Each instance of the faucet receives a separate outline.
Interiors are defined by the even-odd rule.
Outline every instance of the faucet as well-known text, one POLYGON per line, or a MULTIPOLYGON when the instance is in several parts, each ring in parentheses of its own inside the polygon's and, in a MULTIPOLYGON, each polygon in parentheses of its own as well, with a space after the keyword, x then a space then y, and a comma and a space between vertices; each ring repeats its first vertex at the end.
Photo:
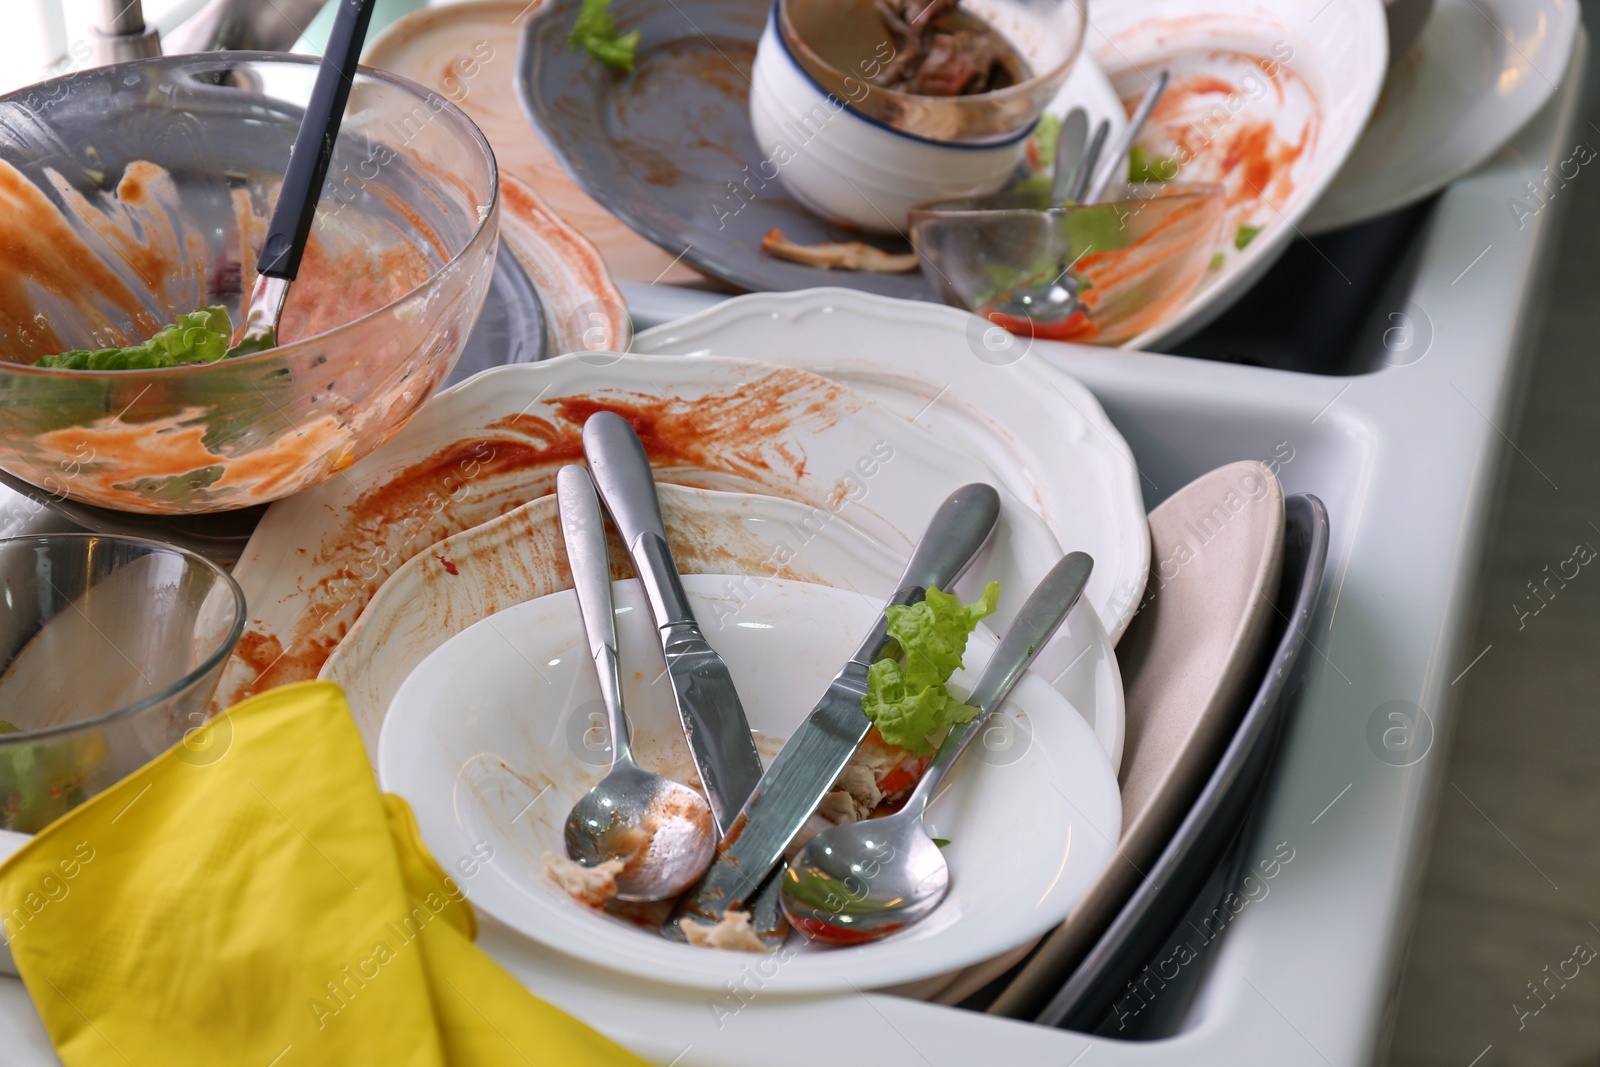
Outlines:
POLYGON ((325 4, 327 0, 212 0, 168 35, 164 47, 157 29, 145 23, 140 0, 101 0, 99 21, 93 31, 96 63, 102 65, 158 55, 221 50, 287 51, 325 4))

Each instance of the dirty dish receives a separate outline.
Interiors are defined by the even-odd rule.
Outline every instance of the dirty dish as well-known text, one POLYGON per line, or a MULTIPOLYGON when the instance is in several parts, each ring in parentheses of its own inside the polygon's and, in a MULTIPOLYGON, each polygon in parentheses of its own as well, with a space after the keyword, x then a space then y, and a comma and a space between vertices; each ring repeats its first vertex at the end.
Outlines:
POLYGON ((1021 336, 1115 345, 1155 327, 1180 308, 1208 272, 1222 229, 1225 206, 1221 186, 1172 183, 1129 187, 1113 201, 1052 207, 1043 193, 941 201, 913 208, 910 218, 911 239, 942 299, 1021 336))
POLYGON ((1171 69, 1171 83, 1136 143, 1151 167, 1165 173, 1175 166, 1177 180, 1221 184, 1226 191, 1227 211, 1215 255, 1221 257, 1180 311, 1125 342, 1127 347, 1168 349, 1224 311, 1254 283, 1294 238, 1302 222, 1351 153, 1375 105, 1386 67, 1388 31, 1380 2, 1326 4, 1325 0, 1286 0, 1268 5, 1251 0, 1129 0, 1096 8, 1088 46, 1105 67, 1126 107, 1132 108, 1160 69, 1171 69))
MULTIPOLYGON (((0 829, 31 833, 105 789, 158 754, 199 731, 222 666, 245 625, 245 600, 236 583, 221 569, 197 555, 150 541, 77 532, 0 539, 0 762, 0 829)), ((222 756, 213 748, 183 749, 179 757, 199 766, 222 756)))
MULTIPOLYGON (((603 774, 604 759, 584 755, 582 740, 597 700, 572 593, 534 600, 480 622, 437 649, 402 685, 380 740, 379 781, 412 802, 426 844, 440 857, 469 853, 474 842, 488 841, 494 856, 468 890, 472 903, 528 937, 602 967, 677 985, 717 990, 752 964, 752 956, 685 946, 574 902, 543 874, 538 855, 560 841, 561 823, 572 800, 603 774)), ((928 816, 940 837, 949 838, 949 862, 958 875, 943 906, 923 924, 867 947, 820 951, 794 941, 764 988, 768 993, 860 989, 948 971, 1035 936, 1065 913, 1108 857, 1120 820, 1120 805, 1109 761, 1080 716, 1039 676, 1029 673, 1013 693, 1006 715, 1028 717, 1034 744, 993 763, 974 757, 965 760, 928 816)), ((845 590, 774 581, 737 600, 716 576, 689 576, 684 580, 699 618, 723 620, 706 629, 732 670, 765 758, 770 759, 807 708, 791 694, 820 692, 878 613, 881 603, 845 590)), ((646 606, 634 583, 616 585, 624 697, 632 711, 639 762, 671 777, 685 776, 691 762, 664 678, 646 606)), ((966 670, 979 672, 995 642, 980 629, 967 647, 966 670)))
POLYGON ((0 167, 11 173, 0 229, 14 256, 45 240, 52 252, 13 263, 0 309, 0 467, 32 484, 90 504, 138 512, 183 513, 235 509, 282 497, 330 476, 376 447, 408 419, 448 375, 483 300, 495 255, 498 196, 492 153, 470 120, 442 100, 434 111, 417 86, 378 72, 358 74, 304 264, 285 311, 279 348, 208 364, 149 370, 78 371, 37 368, 21 362, 68 349, 109 347, 148 337, 159 325, 208 302, 225 305, 237 323, 241 295, 252 288, 256 248, 317 67, 306 57, 210 54, 168 57, 73 72, 42 108, 37 86, 1 99, 0 167), (415 108, 430 120, 402 135, 415 108))

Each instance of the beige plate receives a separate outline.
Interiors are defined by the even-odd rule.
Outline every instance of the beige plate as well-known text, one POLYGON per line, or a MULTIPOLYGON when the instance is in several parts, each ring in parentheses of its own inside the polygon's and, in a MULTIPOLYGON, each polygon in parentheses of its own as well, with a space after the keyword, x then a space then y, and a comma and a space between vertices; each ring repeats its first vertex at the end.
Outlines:
MULTIPOLYGON (((479 0, 417 10, 390 25, 364 52, 363 62, 424 84, 451 99, 476 121, 491 143, 503 177, 509 175, 537 192, 553 211, 596 247, 617 277, 644 282, 685 283, 702 277, 632 230, 583 192, 567 175, 521 110, 514 87, 516 59, 522 24, 540 5, 519 0, 479 0)), ((616 341, 598 347, 623 348, 616 341)))
MULTIPOLYGON (((1099 939, 1163 849, 1205 783, 1238 723, 1260 671, 1282 568, 1285 522, 1282 488, 1267 466, 1250 460, 1221 467, 1191 482, 1149 514, 1154 554, 1146 600, 1117 648, 1125 680, 1127 734, 1120 778, 1125 817, 1118 853, 1066 922, 1052 933, 1011 989, 1026 988, 1030 974, 1067 974, 1099 939)), ((1017 953, 981 966, 941 991, 911 990, 946 1003, 957 1002, 1008 970, 1021 956, 1017 953)), ((1004 998, 991 1010, 1004 1013, 1004 998)))

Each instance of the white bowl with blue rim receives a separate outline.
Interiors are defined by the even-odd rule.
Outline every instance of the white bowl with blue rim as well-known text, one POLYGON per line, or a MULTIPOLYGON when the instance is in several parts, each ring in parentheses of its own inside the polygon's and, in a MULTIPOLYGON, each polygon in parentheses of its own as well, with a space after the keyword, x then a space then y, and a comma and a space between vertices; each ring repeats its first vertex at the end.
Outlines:
POLYGON ((1023 158, 1031 131, 1073 71, 1083 34, 1082 0, 968 0, 962 5, 1001 32, 1021 54, 1033 75, 1024 82, 998 91, 959 97, 914 96, 878 87, 868 80, 876 71, 870 57, 853 72, 840 72, 808 48, 795 29, 809 9, 816 18, 815 0, 782 0, 772 8, 757 49, 750 93, 751 124, 763 156, 763 177, 780 176, 792 195, 813 212, 830 221, 871 232, 903 232, 907 211, 916 204, 945 197, 986 195, 1004 186, 1023 158))

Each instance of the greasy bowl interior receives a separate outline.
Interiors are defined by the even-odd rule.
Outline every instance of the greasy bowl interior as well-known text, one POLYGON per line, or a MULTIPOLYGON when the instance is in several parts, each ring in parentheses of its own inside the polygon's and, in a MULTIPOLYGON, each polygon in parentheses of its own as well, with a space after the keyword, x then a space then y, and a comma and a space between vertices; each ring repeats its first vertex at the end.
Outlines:
POLYGON ((1089 205, 1049 207, 1046 194, 1015 194, 934 202, 912 209, 909 218, 911 240, 923 258, 924 270, 945 301, 968 309, 1018 333, 1089 343, 1114 344, 1154 326, 1180 307, 1206 274, 1218 245, 1226 206, 1220 185, 1177 182, 1127 186, 1116 200, 1089 205), (1009 293, 1046 286, 1068 275, 1077 282, 1081 311, 1062 321, 1047 321, 1016 312, 1000 313, 1009 293))
POLYGON ((138 343, 177 314, 208 304, 225 304, 237 323, 279 183, 317 67, 309 57, 233 53, 168 57, 81 71, 0 98, 0 467, 53 493, 104 506, 139 512, 198 512, 238 508, 281 497, 321 480, 374 449, 408 418, 444 378, 459 354, 488 288, 496 246, 497 184, 493 153, 475 125, 443 97, 402 79, 366 69, 357 75, 304 261, 288 297, 276 350, 216 363, 146 371, 63 371, 29 366, 48 352, 138 343))
POLYGON ((873 82, 897 53, 875 5, 867 0, 776 0, 776 23, 786 50, 822 90, 873 121, 914 136, 940 142, 972 142, 1009 141, 1031 128, 1065 81, 1084 42, 1086 23, 1084 0, 964 0, 960 9, 982 19, 1012 46, 1028 65, 1030 77, 1007 88, 961 96, 926 96, 885 88, 873 82))

